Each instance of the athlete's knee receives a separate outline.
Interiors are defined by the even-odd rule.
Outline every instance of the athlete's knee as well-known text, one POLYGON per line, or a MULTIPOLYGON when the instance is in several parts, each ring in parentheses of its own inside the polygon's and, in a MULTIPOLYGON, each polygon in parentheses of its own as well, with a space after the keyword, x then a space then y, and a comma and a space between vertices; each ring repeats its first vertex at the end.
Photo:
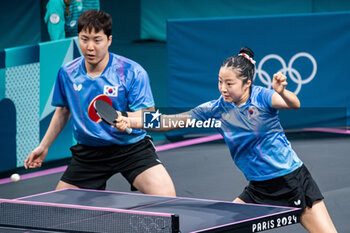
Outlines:
POLYGON ((138 175, 135 179, 133 183, 133 186, 143 193, 147 194, 167 196, 176 196, 175 188, 172 180, 170 176, 163 165, 159 164, 149 168, 138 175))
POLYGON ((321 200, 316 202, 315 202, 311 208, 307 207, 302 214, 301 219, 301 223, 304 227, 306 229, 311 233, 336 233, 337 231, 330 217, 326 207, 323 201, 321 200))
POLYGON ((169 184, 168 183, 168 187, 166 187, 163 191, 164 194, 162 195, 172 197, 176 197, 176 193, 175 188, 172 182, 169 184))

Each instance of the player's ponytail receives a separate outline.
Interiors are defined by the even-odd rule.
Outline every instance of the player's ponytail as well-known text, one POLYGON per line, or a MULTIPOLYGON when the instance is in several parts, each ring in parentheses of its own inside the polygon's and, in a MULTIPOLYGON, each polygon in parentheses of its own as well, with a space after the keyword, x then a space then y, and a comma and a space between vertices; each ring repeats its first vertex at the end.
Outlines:
POLYGON ((246 47, 242 47, 240 50, 238 55, 232 56, 228 58, 222 63, 222 67, 226 67, 231 68, 235 70, 239 73, 239 77, 243 82, 244 85, 250 79, 253 84, 253 80, 255 72, 255 66, 254 53, 250 48, 246 47))

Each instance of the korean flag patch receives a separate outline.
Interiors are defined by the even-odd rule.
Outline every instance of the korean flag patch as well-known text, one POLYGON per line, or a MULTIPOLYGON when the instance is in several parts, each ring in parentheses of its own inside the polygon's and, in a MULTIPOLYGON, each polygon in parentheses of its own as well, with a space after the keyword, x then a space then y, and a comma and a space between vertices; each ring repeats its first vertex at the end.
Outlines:
POLYGON ((104 88, 104 94, 108 96, 117 97, 118 95, 118 86, 113 86, 105 85, 104 88))
POLYGON ((250 106, 248 110, 248 119, 250 119, 254 118, 259 115, 259 112, 257 108, 253 106, 250 106))

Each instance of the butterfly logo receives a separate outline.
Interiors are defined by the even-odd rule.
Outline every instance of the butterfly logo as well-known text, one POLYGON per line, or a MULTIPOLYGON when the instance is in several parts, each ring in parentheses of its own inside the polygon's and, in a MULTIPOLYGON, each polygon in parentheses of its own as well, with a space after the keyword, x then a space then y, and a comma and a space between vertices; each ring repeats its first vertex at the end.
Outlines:
POLYGON ((74 82, 73 87, 75 91, 80 91, 82 88, 82 84, 76 85, 74 82))
POLYGON ((301 204, 301 200, 299 199, 296 201, 294 201, 294 203, 297 207, 298 206, 301 204))

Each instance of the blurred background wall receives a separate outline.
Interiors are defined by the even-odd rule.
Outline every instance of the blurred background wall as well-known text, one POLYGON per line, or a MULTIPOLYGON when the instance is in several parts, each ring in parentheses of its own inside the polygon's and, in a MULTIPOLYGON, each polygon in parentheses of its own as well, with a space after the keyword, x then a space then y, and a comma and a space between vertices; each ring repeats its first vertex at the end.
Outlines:
MULTIPOLYGON (((268 1, 252 0, 243 1, 233 0, 131 0, 100 0, 100 8, 112 15, 113 21, 113 42, 109 51, 125 56, 138 62, 149 72, 156 107, 169 107, 169 87, 175 79, 173 91, 178 93, 180 98, 184 97, 181 87, 186 87, 181 81, 177 84, 178 77, 173 73, 182 71, 186 66, 174 67, 169 67, 169 62, 181 62, 181 56, 190 57, 192 49, 187 47, 188 56, 178 53, 176 58, 171 55, 175 51, 183 49, 183 41, 175 37, 196 38, 193 42, 195 46, 211 38, 217 38, 221 35, 206 34, 206 27, 197 27, 199 23, 212 21, 229 20, 247 22, 246 19, 253 18, 258 26, 264 18, 272 21, 287 17, 296 18, 315 15, 322 13, 344 12, 337 14, 341 17, 350 12, 350 1, 336 0, 332 1, 322 0, 272 0, 268 1), (187 34, 182 34, 181 28, 191 24, 195 30, 189 29, 187 34), (167 37, 167 22, 172 25, 170 41, 167 37)), ((75 39, 70 39, 53 42, 49 42, 46 24, 43 19, 46 11, 47 0, 18 0, 6 1, 2 0, 0 11, 0 29, 2 33, 0 37, 0 105, 10 110, 10 114, 0 114, 1 121, 5 122, 0 133, 2 144, 5 148, 3 154, 7 156, 7 163, 0 166, 0 172, 22 166, 23 161, 28 152, 36 146, 45 133, 51 118, 53 110, 50 106, 49 100, 58 69, 63 64, 79 56, 78 45, 75 39), (29 126, 18 127, 26 122, 30 122, 29 126), (17 116, 16 122, 13 117, 17 116)), ((70 156, 66 146, 72 143, 72 137, 68 125, 65 130, 55 142, 50 159, 64 158, 70 156)), ((333 22, 338 34, 345 39, 349 28, 343 20, 338 26, 333 22)), ((312 22, 320 29, 328 24, 327 19, 322 16, 322 20, 312 22)), ((239 27, 227 28, 228 34, 240 32, 239 27)), ((346 96, 338 97, 339 103, 349 102, 346 96)), ((346 56, 339 62, 335 62, 335 65, 345 64, 346 56)), ((344 39, 340 46, 350 47, 344 39)), ((189 99, 203 102, 208 96, 204 98, 189 99)), ((330 67, 330 74, 334 69, 339 71, 339 67, 330 67)), ((198 47, 197 51, 205 48, 205 43, 198 47)), ((195 62, 195 58, 187 62, 187 66, 191 66, 191 62, 195 62)), ((344 115, 342 106, 338 105, 340 113, 344 115)), ((187 81, 188 89, 192 88, 192 83, 187 81)), ((345 50, 338 46, 338 54, 345 50)), ((328 56, 332 56, 332 51, 327 51, 328 56)), ((230 55, 226 51, 222 51, 225 56, 230 55)), ((327 85, 331 85, 334 81, 329 81, 327 85)), ((279 44, 277 50, 283 48, 279 44)), ((237 47, 230 52, 236 52, 237 47)), ((217 59, 223 58, 212 55, 217 59)), ((307 96, 311 100, 313 95, 307 96)), ((181 103, 187 101, 179 99, 181 103)), ((339 56, 333 56, 335 60, 339 56)))
MULTIPOLYGON (((167 106, 165 89, 166 85, 165 79, 167 63, 166 59, 166 23, 168 19, 201 18, 243 16, 274 15, 344 11, 350 11, 350 1, 342 0, 329 1, 325 0, 271 0, 267 1, 255 0, 249 0, 245 1, 237 0, 126 0, 100 0, 101 9, 109 13, 113 18, 113 42, 110 50, 135 60, 145 67, 150 76, 152 84, 158 90, 154 94, 158 106, 167 106)), ((46 26, 43 20, 48 0, 14 0, 8 1, 2 0, 0 12, 0 29, 2 33, 0 40, 0 49, 37 43, 49 40, 46 26)))

